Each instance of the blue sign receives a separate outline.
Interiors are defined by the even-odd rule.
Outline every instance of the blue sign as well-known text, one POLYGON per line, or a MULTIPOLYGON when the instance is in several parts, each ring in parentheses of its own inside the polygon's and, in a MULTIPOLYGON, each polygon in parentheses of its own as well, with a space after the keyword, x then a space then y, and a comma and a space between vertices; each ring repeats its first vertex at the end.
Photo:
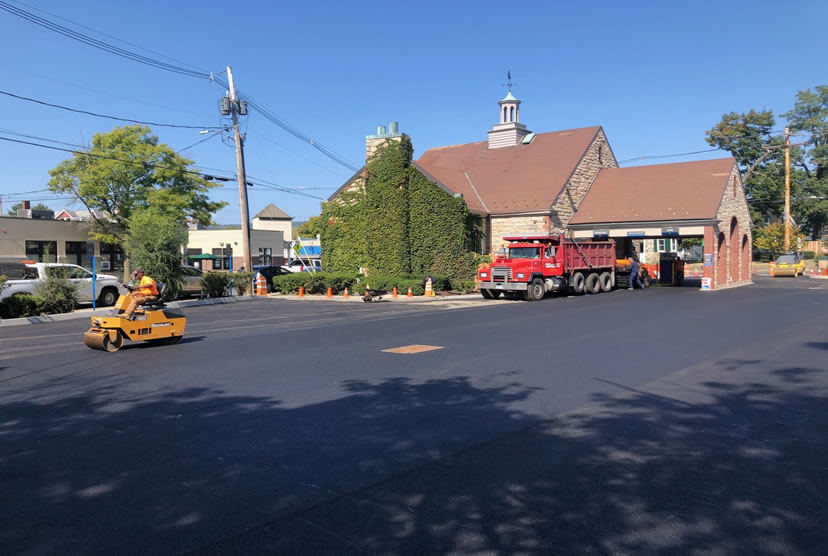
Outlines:
POLYGON ((627 237, 644 237, 646 232, 642 231, 633 231, 631 232, 627 232, 627 237))
POLYGON ((713 266, 713 254, 704 254, 704 266, 713 266))

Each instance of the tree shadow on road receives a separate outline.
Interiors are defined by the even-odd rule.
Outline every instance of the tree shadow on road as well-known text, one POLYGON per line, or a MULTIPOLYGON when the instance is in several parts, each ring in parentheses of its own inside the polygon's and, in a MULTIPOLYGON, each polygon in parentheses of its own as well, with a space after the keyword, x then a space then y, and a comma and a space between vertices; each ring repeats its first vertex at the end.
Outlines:
POLYGON ((463 377, 418 382, 405 378, 346 382, 337 398, 293 406, 264 396, 239 396, 205 388, 171 390, 140 397, 130 394, 129 384, 88 390, 79 378, 74 385, 82 394, 7 403, 0 407, 0 478, 4 493, 0 553, 174 553, 201 548, 206 553, 364 553, 411 554, 458 552, 573 554, 643 553, 720 554, 818 553, 828 542, 825 510, 828 413, 826 372, 815 369, 778 369, 760 376, 748 365, 729 364, 733 371, 687 388, 670 382, 644 390, 623 387, 621 396, 596 395, 589 406, 542 423, 512 408, 534 392, 517 384, 484 388, 463 377))

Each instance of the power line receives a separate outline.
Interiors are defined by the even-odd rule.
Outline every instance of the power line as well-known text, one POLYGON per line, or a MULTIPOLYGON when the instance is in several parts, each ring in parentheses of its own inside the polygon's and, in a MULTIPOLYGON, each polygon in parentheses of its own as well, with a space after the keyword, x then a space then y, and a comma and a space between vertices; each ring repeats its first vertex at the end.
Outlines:
POLYGON ((209 78, 209 74, 168 63, 135 53, 75 31, 0 0, 0 9, 37 25, 92 47, 142 64, 186 76, 205 79, 209 78))
POLYGON ((173 124, 144 121, 127 118, 117 117, 69 107, 51 103, 15 94, 6 91, 0 90, 0 94, 18 99, 72 112, 103 118, 114 120, 154 126, 159 127, 181 128, 188 129, 217 129, 217 126, 200 126, 173 124))
POLYGON ((76 26, 115 40, 161 57, 166 59, 189 67, 195 70, 202 71, 207 74, 208 72, 197 67, 177 59, 168 56, 117 37, 92 28, 72 20, 62 17, 58 15, 17 0, 12 0, 14 3, 22 5, 39 12, 72 24, 76 26))
POLYGON ((636 161, 651 159, 671 158, 674 157, 687 156, 704 153, 718 151, 724 149, 716 148, 691 152, 671 154, 665 155, 643 155, 639 157, 618 161, 618 164, 621 164, 636 161))
MULTIPOLYGON (((116 161, 128 164, 137 165, 149 169, 165 169, 198 176, 208 180, 230 181, 233 179, 209 175, 199 172, 172 167, 112 157, 47 145, 3 137, 0 137, 0 141, 4 141, 22 144, 96 158, 116 161)), ((247 180, 248 185, 256 185, 292 194, 322 200, 323 198, 292 189, 270 182, 256 178, 258 183, 247 180)), ((229 173, 226 169, 221 172, 229 173)), ((168 187, 164 189, 170 189, 173 187, 168 187)))
MULTIPOLYGON (((191 77, 209 79, 226 87, 230 84, 220 75, 186 68, 141 55, 83 34, 0 0, 0 9, 42 27, 67 37, 98 49, 145 65, 191 77)), ((357 171, 357 167, 295 127, 280 118, 245 92, 239 90, 239 96, 247 101, 250 106, 255 109, 267 119, 295 137, 307 143, 332 160, 353 171, 357 171)))
MULTIPOLYGON (((237 89, 238 96, 246 101, 250 107, 254 109, 267 119, 290 134, 312 146, 320 152, 335 162, 353 171, 357 171, 359 168, 342 157, 316 141, 311 137, 300 130, 274 114, 267 108, 254 99, 243 90, 237 89)), ((211 75, 211 79, 226 87, 230 84, 221 77, 216 75, 211 75)))

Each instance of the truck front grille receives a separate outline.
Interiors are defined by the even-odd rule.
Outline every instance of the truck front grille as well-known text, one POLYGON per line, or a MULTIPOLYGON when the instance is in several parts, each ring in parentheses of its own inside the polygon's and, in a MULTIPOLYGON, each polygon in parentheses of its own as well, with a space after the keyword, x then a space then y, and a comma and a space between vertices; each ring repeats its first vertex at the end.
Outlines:
POLYGON ((512 269, 509 267, 492 267, 491 272, 493 282, 504 282, 512 280, 512 269))

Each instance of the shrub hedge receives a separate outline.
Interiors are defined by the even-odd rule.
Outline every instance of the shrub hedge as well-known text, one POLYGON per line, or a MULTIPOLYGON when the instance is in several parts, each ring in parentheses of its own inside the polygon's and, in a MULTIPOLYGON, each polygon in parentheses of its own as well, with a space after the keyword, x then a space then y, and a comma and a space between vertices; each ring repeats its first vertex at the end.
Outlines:
POLYGON ((44 307, 46 301, 43 297, 36 295, 15 294, 0 300, 0 318, 5 319, 38 316, 45 313, 44 307))
MULTIPOLYGON (((351 295, 363 295, 367 284, 371 289, 391 291, 397 286, 399 295, 406 295, 410 286, 413 295, 424 295, 424 277, 420 275, 407 274, 399 277, 381 276, 364 276, 346 273, 339 273, 319 272, 314 274, 303 272, 277 276, 273 277, 273 290, 282 294, 296 294, 302 286, 306 294, 326 294, 329 286, 335 296, 342 294, 347 286, 351 295)), ((447 276, 432 276, 432 285, 435 293, 452 291, 458 293, 467 293, 475 289, 475 284, 473 280, 452 280, 447 276)))

